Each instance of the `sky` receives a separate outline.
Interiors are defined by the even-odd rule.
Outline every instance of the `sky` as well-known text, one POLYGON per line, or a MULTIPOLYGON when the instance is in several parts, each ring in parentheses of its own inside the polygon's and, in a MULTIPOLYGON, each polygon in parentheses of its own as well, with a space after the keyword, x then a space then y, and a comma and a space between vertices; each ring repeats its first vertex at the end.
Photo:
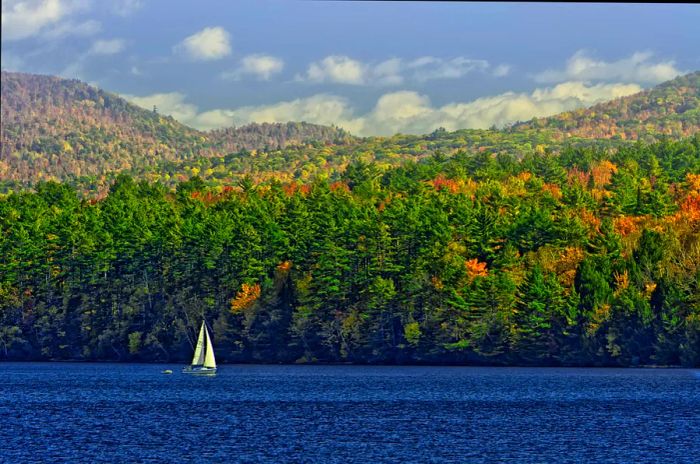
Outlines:
POLYGON ((514 122, 546 116, 634 93, 700 67, 700 6, 689 4, 588 4, 328 1, 260 0, 249 1, 111 0, 2 0, 2 69, 75 78, 120 95, 145 108, 156 108, 188 125, 205 130, 257 122, 303 121, 340 126, 357 135, 390 135, 396 133, 428 133, 439 127, 449 129, 501 127, 514 122))

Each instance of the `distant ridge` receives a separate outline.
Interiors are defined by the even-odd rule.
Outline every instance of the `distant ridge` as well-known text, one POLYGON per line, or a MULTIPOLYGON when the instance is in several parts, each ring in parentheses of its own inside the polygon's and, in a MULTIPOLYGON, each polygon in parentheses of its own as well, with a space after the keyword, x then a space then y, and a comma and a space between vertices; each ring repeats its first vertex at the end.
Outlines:
POLYGON ((700 131, 700 70, 677 78, 636 94, 595 105, 589 108, 571 111, 544 118, 536 118, 528 122, 516 124, 512 130, 541 129, 553 129, 559 132, 560 139, 565 137, 638 139, 650 135, 654 136, 663 135, 675 137, 684 137, 692 135, 700 131))
POLYGON ((212 130, 207 135, 216 149, 226 152, 233 152, 243 149, 273 149, 284 148, 291 145, 297 145, 315 142, 338 144, 348 144, 357 139, 348 132, 335 126, 327 126, 302 122, 287 122, 285 123, 252 123, 244 126, 212 130))
POLYGON ((289 179, 330 168, 336 172, 355 159, 375 159, 394 164, 431 155, 437 150, 449 153, 459 150, 474 152, 505 150, 517 154, 523 146, 544 144, 552 147, 571 138, 593 144, 600 140, 618 141, 664 137, 680 138, 700 132, 700 72, 693 72, 637 94, 578 110, 516 124, 507 129, 486 131, 464 130, 449 133, 443 130, 422 136, 358 138, 337 127, 298 122, 254 124, 205 132, 191 128, 154 110, 143 109, 114 94, 73 79, 2 71, 1 81, 0 186, 25 186, 49 179, 78 181, 85 189, 108 185, 110 176, 125 171, 137 176, 165 180, 187 178, 202 168, 216 170, 217 181, 231 181, 238 176, 252 173, 261 178, 275 177, 289 179), (252 161, 246 152, 275 152, 273 157, 258 156, 252 161))

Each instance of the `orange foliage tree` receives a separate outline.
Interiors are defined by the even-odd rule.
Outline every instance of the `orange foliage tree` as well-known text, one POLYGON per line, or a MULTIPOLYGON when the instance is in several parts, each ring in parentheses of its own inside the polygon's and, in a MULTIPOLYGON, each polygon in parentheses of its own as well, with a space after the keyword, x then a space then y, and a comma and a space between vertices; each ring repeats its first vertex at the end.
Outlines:
POLYGON ((251 307, 259 297, 261 292, 261 286, 257 283, 251 285, 243 283, 235 298, 231 300, 231 312, 237 313, 251 307))
POLYGON ((604 160, 599 163, 591 168, 591 173, 590 173, 593 178, 596 187, 603 187, 610 183, 613 174, 617 173, 618 169, 616 165, 608 160, 604 160))
POLYGON ((483 277, 488 276, 487 263, 478 261, 479 259, 475 258, 470 260, 465 261, 465 265, 468 276, 471 282, 473 280, 477 277, 483 277))
POLYGON ((638 230, 638 225, 640 218, 633 217, 627 216, 621 216, 614 219, 613 222, 615 231, 623 237, 632 234, 638 230))
POLYGON ((688 193, 680 204, 680 210, 676 216, 678 219, 682 219, 692 223, 693 222, 700 221, 700 174, 691 174, 689 173, 686 178, 688 186, 688 193))

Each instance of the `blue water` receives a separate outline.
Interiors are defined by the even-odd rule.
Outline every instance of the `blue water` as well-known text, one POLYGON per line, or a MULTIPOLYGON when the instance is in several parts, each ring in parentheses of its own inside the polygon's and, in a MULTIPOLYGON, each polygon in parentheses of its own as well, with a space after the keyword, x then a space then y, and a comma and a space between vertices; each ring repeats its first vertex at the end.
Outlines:
POLYGON ((215 378, 187 376, 179 372, 181 366, 130 364, 0 363, 0 461, 4 463, 57 462, 79 463, 158 462, 322 462, 326 463, 383 462, 523 462, 700 463, 700 370, 419 367, 305 366, 223 366, 215 378), (175 370, 171 376, 159 373, 166 367, 175 370))

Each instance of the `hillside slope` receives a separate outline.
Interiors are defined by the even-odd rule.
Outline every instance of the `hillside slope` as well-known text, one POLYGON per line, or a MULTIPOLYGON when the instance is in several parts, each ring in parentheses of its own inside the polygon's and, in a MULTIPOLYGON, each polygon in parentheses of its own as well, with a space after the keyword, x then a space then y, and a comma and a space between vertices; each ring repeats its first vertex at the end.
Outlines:
POLYGON ((135 106, 119 96, 78 81, 49 76, 2 72, 0 180, 11 181, 22 184, 45 179, 81 179, 100 183, 103 176, 117 171, 152 172, 161 162, 180 162, 195 158, 226 154, 244 149, 251 150, 268 146, 276 148, 318 141, 330 143, 345 143, 353 138, 341 129, 304 123, 271 124, 253 125, 205 133, 186 126, 167 116, 135 106))
POLYGON ((119 97, 76 80, 68 80, 55 77, 2 72, 2 149, 0 163, 0 176, 5 179, 20 181, 33 179, 99 176, 108 171, 130 169, 137 166, 149 165, 155 161, 185 159, 199 152, 204 140, 200 133, 179 123, 172 118, 139 108, 119 97))
POLYGON ((596 105, 590 108, 572 111, 545 118, 536 118, 531 121, 514 126, 514 130, 539 129, 555 129, 561 138, 573 137, 592 138, 616 138, 626 140, 653 137, 660 135, 679 137, 689 136, 700 131, 700 70, 677 78, 640 93, 596 105))

